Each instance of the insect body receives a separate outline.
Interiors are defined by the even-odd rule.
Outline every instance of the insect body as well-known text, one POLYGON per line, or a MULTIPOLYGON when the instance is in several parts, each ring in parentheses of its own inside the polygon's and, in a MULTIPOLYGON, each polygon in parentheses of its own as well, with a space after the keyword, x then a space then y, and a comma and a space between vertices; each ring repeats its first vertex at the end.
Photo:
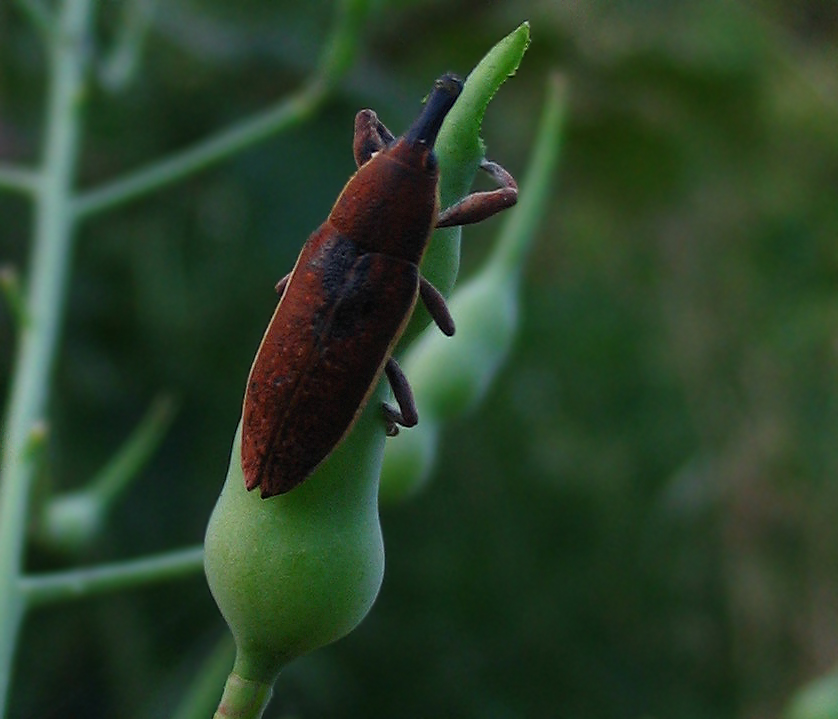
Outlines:
POLYGON ((280 300, 260 346, 249 375, 244 401, 242 435, 242 469, 248 491, 260 486, 262 499, 287 492, 303 482, 345 436, 384 370, 391 384, 398 407, 382 405, 388 435, 397 434, 398 425, 413 426, 419 420, 408 383, 391 354, 420 295, 437 325, 450 336, 455 329, 441 294, 418 273, 420 262, 434 228, 476 222, 516 203, 517 187, 513 178, 500 166, 486 161, 481 166, 502 185, 495 191, 473 193, 440 214, 438 206, 438 168, 432 148, 442 122, 461 91, 462 81, 449 73, 438 80, 420 116, 403 136, 396 139, 371 110, 362 110, 356 117, 353 148, 358 170, 343 189, 326 221, 308 238, 291 273, 277 284, 280 300))

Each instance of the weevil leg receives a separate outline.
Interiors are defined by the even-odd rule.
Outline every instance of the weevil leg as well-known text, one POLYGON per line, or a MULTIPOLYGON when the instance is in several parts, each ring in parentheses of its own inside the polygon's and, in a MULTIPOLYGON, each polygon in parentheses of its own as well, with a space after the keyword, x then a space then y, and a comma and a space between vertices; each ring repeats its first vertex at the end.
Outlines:
POLYGON ((356 113, 353 143, 353 152, 357 167, 361 167, 377 152, 394 142, 396 138, 380 120, 374 110, 366 109, 356 113))
POLYGON ((275 290, 277 294, 281 297, 283 294, 286 286, 290 277, 290 272, 280 280, 275 286, 275 290))
POLYGON ((411 427, 416 425, 418 421, 418 414, 411 388, 407 379, 395 359, 390 357, 385 366, 385 372, 392 389, 394 397, 399 409, 387 403, 382 403, 383 412, 387 426, 387 436, 394 436, 398 434, 398 426, 411 427))
POLYGON ((479 167, 486 172, 501 186, 496 190, 471 193, 455 204, 441 212, 436 223, 436 228, 470 224, 479 222, 495 214, 516 204, 518 192, 517 183, 510 173, 497 163, 484 159, 479 167))
POLYGON ((455 325, 447 306, 445 299, 439 291, 425 278, 420 275, 419 280, 419 289, 421 298, 430 315, 441 331, 447 336, 452 336, 455 332, 455 325))

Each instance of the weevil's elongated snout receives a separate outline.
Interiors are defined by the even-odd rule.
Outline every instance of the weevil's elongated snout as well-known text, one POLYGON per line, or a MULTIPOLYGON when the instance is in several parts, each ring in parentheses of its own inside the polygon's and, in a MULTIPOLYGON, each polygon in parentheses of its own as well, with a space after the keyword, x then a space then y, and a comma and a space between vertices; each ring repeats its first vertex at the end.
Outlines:
POLYGON ((462 90, 463 84, 462 80, 454 74, 448 73, 439 78, 435 83, 421 114, 405 134, 404 139, 410 144, 419 143, 432 147, 445 117, 453 105, 462 90))

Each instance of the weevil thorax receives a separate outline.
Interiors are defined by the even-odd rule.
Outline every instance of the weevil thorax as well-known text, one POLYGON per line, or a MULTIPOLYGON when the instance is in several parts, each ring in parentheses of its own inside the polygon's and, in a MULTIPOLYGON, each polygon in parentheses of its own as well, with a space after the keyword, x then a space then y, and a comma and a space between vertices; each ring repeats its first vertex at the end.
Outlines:
POLYGON ((357 171, 347 184, 332 209, 329 220, 338 231, 355 242, 362 251, 386 254, 418 264, 423 254, 438 213, 438 169, 433 146, 442 123, 462 89, 462 80, 448 73, 437 80, 421 114, 406 133, 377 153, 357 171))

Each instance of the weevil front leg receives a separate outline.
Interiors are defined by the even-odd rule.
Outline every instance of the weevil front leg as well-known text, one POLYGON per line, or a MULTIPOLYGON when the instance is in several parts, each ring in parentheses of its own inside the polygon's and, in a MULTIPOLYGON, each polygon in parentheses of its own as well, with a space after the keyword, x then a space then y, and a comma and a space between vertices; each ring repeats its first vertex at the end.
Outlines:
POLYGON ((481 163, 480 168, 489 174, 500 186, 497 190, 475 192, 468 195, 450 207, 441 212, 436 223, 436 228, 464 225, 479 222, 495 214, 516 204, 518 193, 517 183, 510 173, 497 163, 484 159, 481 163))
POLYGON ((353 152, 357 167, 361 167, 377 152, 394 142, 396 138, 380 120, 374 110, 366 109, 356 113, 353 143, 353 152))
POLYGON ((407 379, 395 359, 390 357, 385 366, 385 373, 391 386, 398 409, 387 403, 381 403, 386 424, 386 436, 396 436, 399 431, 399 425, 406 427, 411 427, 416 425, 418 421, 418 414, 411 388, 407 379))

